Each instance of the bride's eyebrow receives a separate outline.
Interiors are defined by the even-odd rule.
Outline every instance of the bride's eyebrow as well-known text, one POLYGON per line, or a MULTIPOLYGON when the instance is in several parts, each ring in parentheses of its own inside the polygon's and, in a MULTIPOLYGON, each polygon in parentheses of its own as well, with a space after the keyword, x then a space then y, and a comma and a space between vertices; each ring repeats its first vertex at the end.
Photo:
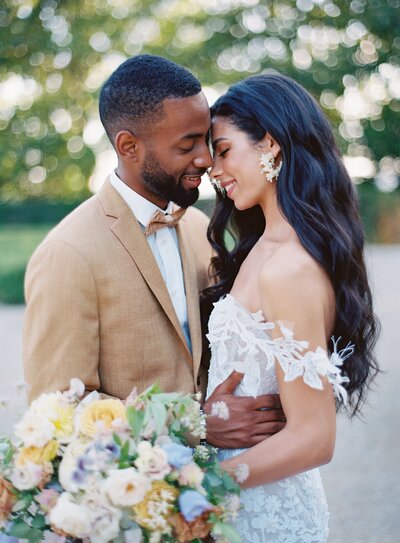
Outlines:
POLYGON ((219 142, 224 140, 228 140, 228 138, 222 137, 218 138, 217 139, 212 141, 212 147, 214 151, 216 147, 219 142))

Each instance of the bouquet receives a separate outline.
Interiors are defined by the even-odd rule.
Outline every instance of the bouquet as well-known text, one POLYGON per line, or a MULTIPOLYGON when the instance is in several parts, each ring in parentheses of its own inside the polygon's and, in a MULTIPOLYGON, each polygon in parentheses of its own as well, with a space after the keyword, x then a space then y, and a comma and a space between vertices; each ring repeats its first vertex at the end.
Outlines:
POLYGON ((44 394, 34 401, 15 428, 15 439, 0 438, 0 529, 10 535, 36 543, 44 539, 59 542, 76 539, 96 543, 199 542, 211 532, 216 540, 234 542, 241 540, 230 523, 239 511, 239 487, 217 462, 215 449, 201 444, 193 448, 188 445, 188 438, 204 438, 205 420, 195 396, 176 393, 162 393, 155 384, 139 395, 134 390, 125 402, 115 399, 101 399, 95 391, 82 400, 85 385, 77 379, 72 379, 69 391, 44 394))

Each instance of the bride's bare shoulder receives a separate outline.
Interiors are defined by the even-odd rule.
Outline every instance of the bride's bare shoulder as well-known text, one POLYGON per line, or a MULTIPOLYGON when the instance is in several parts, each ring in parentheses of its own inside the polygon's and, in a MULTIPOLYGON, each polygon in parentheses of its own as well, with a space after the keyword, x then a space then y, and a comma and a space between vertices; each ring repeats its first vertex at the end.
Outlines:
POLYGON ((327 278, 326 274, 322 267, 307 251, 299 242, 290 241, 277 248, 274 253, 260 268, 260 280, 276 280, 284 281, 294 279, 299 279, 310 274, 314 277, 327 278))

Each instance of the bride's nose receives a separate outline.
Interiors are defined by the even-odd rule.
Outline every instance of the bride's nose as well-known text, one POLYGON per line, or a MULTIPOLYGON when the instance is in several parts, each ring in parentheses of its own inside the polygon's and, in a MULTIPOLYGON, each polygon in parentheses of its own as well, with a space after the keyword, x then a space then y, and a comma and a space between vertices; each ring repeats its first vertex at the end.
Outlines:
POLYGON ((215 161, 214 160, 212 167, 208 170, 208 174, 210 178, 216 178, 220 177, 223 173, 222 168, 217 165, 215 161))

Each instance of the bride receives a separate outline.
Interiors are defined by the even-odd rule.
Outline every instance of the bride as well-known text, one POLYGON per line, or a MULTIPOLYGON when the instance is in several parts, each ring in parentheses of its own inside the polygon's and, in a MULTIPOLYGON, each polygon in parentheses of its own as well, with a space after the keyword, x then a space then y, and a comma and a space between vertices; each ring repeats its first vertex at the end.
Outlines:
POLYGON ((297 543, 326 542, 328 533, 328 509, 317 466, 331 461, 335 441, 335 407, 346 406, 351 415, 358 412, 366 391, 377 371, 377 364, 372 353, 377 330, 363 256, 364 241, 355 192, 335 144, 330 126, 317 104, 301 86, 285 76, 267 74, 248 78, 232 87, 211 107, 214 160, 210 175, 218 190, 217 205, 209 227, 209 237, 217 254, 213 263, 216 283, 204 292, 204 307, 211 308, 208 338, 212 353, 205 411, 213 417, 229 418, 229 409, 222 401, 213 401, 214 390, 233 371, 240 372, 241 381, 234 394, 252 396, 279 392, 287 423, 283 430, 246 450, 218 450, 223 467, 235 474, 242 487, 242 509, 235 523, 243 541, 254 543, 297 543), (226 230, 231 232, 235 241, 233 249, 227 249, 226 230))

